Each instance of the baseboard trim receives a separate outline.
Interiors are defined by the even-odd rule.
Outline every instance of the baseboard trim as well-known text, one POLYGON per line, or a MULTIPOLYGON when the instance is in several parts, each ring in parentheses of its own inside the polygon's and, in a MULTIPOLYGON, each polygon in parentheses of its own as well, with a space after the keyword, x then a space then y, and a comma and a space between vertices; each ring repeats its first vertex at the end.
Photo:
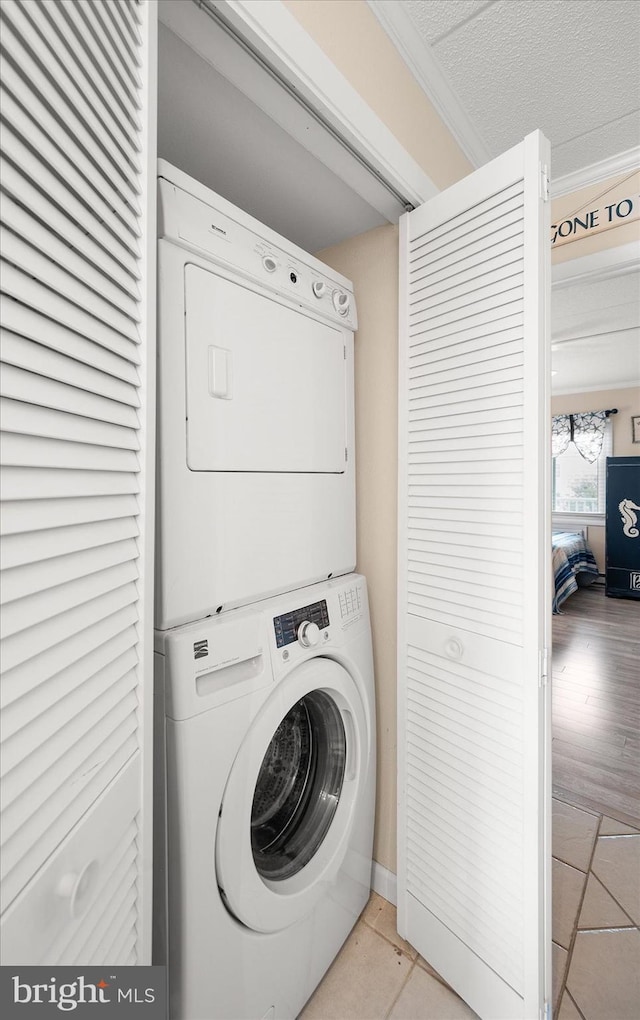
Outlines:
POLYGON ((395 906, 397 906, 397 878, 395 874, 374 860, 372 863, 372 874, 371 881, 372 889, 381 896, 395 906))

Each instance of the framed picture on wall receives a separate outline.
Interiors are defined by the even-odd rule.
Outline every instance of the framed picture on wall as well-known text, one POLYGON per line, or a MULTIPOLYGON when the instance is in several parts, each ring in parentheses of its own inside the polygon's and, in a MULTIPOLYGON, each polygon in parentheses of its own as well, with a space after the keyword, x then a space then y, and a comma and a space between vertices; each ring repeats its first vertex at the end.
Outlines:
POLYGON ((640 416, 632 416, 631 420, 632 428, 632 443, 640 443, 640 416))

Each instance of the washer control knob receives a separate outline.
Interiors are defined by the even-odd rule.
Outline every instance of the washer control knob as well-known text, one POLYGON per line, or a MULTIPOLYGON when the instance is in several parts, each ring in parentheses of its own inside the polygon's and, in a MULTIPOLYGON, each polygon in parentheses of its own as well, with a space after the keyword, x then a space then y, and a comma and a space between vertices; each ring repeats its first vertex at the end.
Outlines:
POLYGON ((312 283, 312 290, 315 297, 319 299, 323 297, 327 289, 325 281, 317 280, 312 283))
POLYGON ((262 263, 265 270, 270 273, 274 272, 276 270, 277 266, 276 260, 271 256, 263 256, 262 263))
POLYGON ((303 621, 298 628, 298 641, 304 648, 312 647, 318 644, 320 637, 320 630, 316 623, 308 621, 303 621))
POLYGON ((333 302, 335 310, 341 315, 346 316, 349 309, 349 298, 348 294, 342 291, 336 290, 333 293, 333 302))

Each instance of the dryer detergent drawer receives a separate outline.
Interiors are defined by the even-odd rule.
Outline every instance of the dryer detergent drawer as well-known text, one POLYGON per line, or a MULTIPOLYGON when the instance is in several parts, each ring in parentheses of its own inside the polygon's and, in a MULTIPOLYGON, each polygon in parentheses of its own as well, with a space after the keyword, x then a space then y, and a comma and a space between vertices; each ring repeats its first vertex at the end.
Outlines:
POLYGON ((187 466, 193 471, 221 471, 299 473, 342 473, 346 468, 346 362, 342 330, 310 317, 303 309, 293 310, 269 296, 191 264, 185 267, 187 427, 187 466))

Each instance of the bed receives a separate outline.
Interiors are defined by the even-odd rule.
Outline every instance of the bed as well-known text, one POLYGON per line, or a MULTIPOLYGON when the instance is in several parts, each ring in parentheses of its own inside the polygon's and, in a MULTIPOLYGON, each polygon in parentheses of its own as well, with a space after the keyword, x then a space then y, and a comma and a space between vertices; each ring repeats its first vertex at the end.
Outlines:
POLYGON ((599 573, 595 558, 584 537, 581 533, 554 531, 552 535, 552 557, 554 580, 553 614, 559 613, 561 604, 580 587, 587 586, 597 579, 599 573))

